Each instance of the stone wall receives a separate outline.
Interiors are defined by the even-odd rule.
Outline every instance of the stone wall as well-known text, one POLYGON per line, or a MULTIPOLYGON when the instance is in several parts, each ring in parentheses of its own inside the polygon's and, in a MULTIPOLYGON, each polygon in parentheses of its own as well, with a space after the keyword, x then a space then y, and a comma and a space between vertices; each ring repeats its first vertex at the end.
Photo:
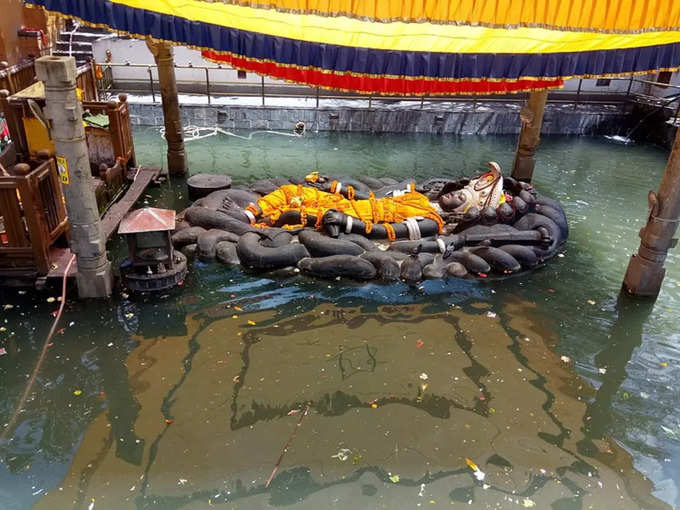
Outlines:
POLYGON ((676 113, 677 103, 668 105, 668 107, 661 107, 663 102, 650 104, 646 103, 638 103, 634 105, 632 117, 635 119, 627 133, 636 142, 659 145, 670 150, 674 142, 680 120, 680 116, 676 119, 676 113))
MULTIPOLYGON (((194 105, 181 105, 183 124, 203 127, 220 127, 224 129, 291 130, 296 122, 303 121, 309 131, 401 132, 417 132, 441 134, 481 135, 490 134, 514 134, 520 131, 519 104, 505 103, 440 103, 420 109, 417 103, 406 106, 374 102, 372 108, 344 106, 315 108, 305 107, 194 105)), ((580 135, 619 134, 631 123, 630 108, 624 104, 612 105, 578 105, 553 103, 546 106, 542 134, 576 134, 580 135)), ((132 124, 159 126, 163 125, 161 104, 130 103, 132 124)))

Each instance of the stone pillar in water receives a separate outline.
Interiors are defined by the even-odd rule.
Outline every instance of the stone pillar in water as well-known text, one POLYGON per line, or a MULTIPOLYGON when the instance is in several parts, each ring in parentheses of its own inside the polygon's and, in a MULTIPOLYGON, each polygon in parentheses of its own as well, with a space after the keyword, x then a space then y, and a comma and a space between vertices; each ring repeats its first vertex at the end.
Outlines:
POLYGON ((76 94, 76 67, 74 57, 45 56, 35 61, 36 76, 45 84, 46 115, 50 121, 50 135, 54 141, 58 167, 70 225, 70 246, 77 258, 77 277, 78 293, 81 298, 91 298, 108 297, 112 290, 112 279, 111 266, 106 255, 106 240, 102 232, 98 209, 94 190, 82 116, 82 105, 76 94))
POLYGON ((674 143, 658 192, 650 191, 648 196, 649 206, 649 212, 646 225, 639 233, 641 241, 637 254, 632 255, 623 282, 623 289, 631 295, 654 297, 658 296, 665 274, 664 263, 669 249, 676 246, 677 240, 674 236, 677 230, 680 217, 680 129, 678 129, 674 143))
POLYGON ((173 176, 183 176, 187 174, 187 158, 185 150, 183 135, 183 129, 180 116, 178 93, 174 67, 173 47, 169 43, 159 42, 154 42, 147 40, 147 45, 153 55, 157 65, 164 117, 165 131, 165 136, 168 146, 167 158, 169 174, 173 176))
POLYGON ((544 110, 547 99, 548 90, 537 91, 531 92, 527 103, 520 112, 520 117, 522 122, 522 126, 519 139, 511 176, 516 179, 527 182, 531 181, 535 164, 535 154, 540 142, 540 135, 544 110))

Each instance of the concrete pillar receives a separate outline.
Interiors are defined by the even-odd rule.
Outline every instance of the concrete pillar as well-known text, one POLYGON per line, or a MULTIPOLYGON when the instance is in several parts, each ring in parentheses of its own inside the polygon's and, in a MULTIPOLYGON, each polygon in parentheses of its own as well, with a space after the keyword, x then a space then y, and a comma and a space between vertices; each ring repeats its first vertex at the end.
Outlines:
POLYGON ((94 191, 82 117, 82 106, 76 95, 76 66, 74 57, 45 56, 35 61, 36 76, 45 83, 46 115, 50 122, 50 134, 55 143, 55 148, 70 225, 71 239, 71 250, 77 255, 77 281, 79 296, 83 298, 109 297, 112 290, 112 279, 111 266, 106 256, 106 240, 102 233, 97 204, 94 191))
POLYGON ((168 146, 168 168, 170 176, 183 176, 187 174, 188 168, 183 136, 183 129, 181 121, 177 88, 174 65, 173 48, 170 44, 161 42, 153 42, 147 39, 147 45, 154 57, 157 66, 163 107, 165 130, 165 136, 168 146))
POLYGON ((650 191, 648 196, 649 206, 649 213, 646 225, 640 231, 641 242, 637 253, 631 257, 623 282, 623 289, 631 295, 654 297, 658 296, 665 274, 664 263, 669 249, 676 246, 677 240, 674 236, 677 230, 680 217, 680 128, 676 136, 658 192, 650 191))
POLYGON ((527 182, 531 181, 535 164, 535 154, 540 142, 540 135, 542 124, 544 110, 547 99, 548 91, 546 90, 537 91, 531 92, 526 105, 521 109, 520 114, 522 125, 515 157, 511 176, 516 179, 527 182))

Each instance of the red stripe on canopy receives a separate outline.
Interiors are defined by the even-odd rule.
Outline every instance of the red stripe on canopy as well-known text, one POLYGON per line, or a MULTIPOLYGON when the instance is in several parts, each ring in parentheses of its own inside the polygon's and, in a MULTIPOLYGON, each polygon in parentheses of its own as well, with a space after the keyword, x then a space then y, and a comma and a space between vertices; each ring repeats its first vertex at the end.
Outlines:
POLYGON ((388 95, 432 95, 473 94, 478 95, 512 93, 527 91, 560 88, 563 84, 563 79, 507 80, 445 80, 410 78, 391 78, 345 73, 341 74, 313 68, 303 68, 255 60, 207 50, 202 52, 203 58, 221 64, 227 64, 239 69, 311 86, 364 93, 376 93, 388 95))

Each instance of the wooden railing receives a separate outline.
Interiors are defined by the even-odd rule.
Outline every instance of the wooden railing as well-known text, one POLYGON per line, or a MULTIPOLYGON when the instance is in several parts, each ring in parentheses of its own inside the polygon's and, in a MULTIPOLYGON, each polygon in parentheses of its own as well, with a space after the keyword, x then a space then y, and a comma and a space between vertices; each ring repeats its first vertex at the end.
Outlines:
MULTIPOLYGON (((18 65, 0 72, 0 110, 4 113, 18 160, 24 162, 35 156, 35 150, 31 150, 23 119, 24 118, 35 118, 34 112, 29 107, 27 98, 18 99, 11 97, 16 89, 22 90, 35 82, 33 61, 22 65, 21 71, 17 71, 18 65), (4 84, 8 87, 3 89, 4 84)), ((77 85, 82 91, 83 101, 97 101, 98 95, 95 77, 90 63, 78 68, 77 85)), ((45 104, 44 98, 34 98, 37 105, 42 109, 45 104)), ((33 139, 34 143, 36 139, 34 135, 33 139)), ((48 148, 47 146, 38 149, 48 148)))
POLYGON ((77 68, 76 86, 82 90, 82 101, 98 101, 99 99, 97 83, 95 71, 96 62, 92 61, 77 68))
POLYGON ((16 65, 0 68, 0 89, 7 89, 11 95, 29 86, 35 82, 34 60, 30 60, 16 65))
POLYGON ((88 111, 94 115, 101 114, 106 114, 109 118, 109 130, 114 156, 116 160, 122 159, 124 162, 124 166, 136 166, 134 147, 127 96, 120 93, 118 102, 114 101, 105 102, 83 102, 83 110, 88 111))
POLYGON ((50 269, 49 248, 61 237, 68 234, 68 223, 55 162, 52 158, 42 161, 33 168, 26 164, 20 164, 10 169, 10 175, 0 175, 0 214, 3 226, 0 230, 0 270, 4 272, 29 273, 35 272, 40 275, 46 275, 50 269))
MULTIPOLYGON (((16 65, 0 68, 0 90, 4 89, 8 90, 10 95, 14 94, 36 82, 34 60, 29 60, 16 65)), ((94 71, 94 63, 88 63, 77 68, 77 85, 83 92, 82 100, 87 101, 98 101, 98 93, 97 84, 94 71)))

